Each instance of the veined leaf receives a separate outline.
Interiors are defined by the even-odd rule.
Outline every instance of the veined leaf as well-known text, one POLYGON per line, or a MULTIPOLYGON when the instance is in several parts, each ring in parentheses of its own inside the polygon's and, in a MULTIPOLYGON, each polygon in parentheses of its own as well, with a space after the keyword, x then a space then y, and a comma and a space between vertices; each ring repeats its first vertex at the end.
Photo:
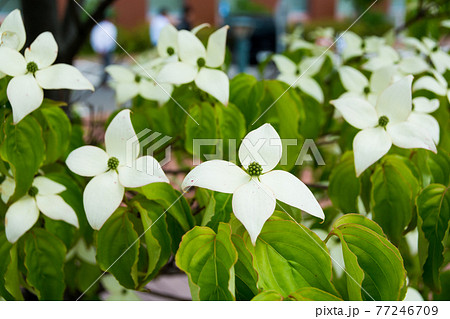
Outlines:
POLYGON ((439 184, 429 184, 420 194, 417 198, 417 209, 420 222, 419 225, 427 241, 427 251, 426 258, 423 262, 423 278, 425 283, 436 292, 440 291, 439 271, 444 261, 443 251, 444 252, 443 240, 449 228, 450 216, 450 188, 439 184))
POLYGON ((192 285, 191 290, 197 290, 192 296, 198 295, 200 300, 234 300, 234 266, 238 257, 235 249, 231 240, 231 227, 227 224, 221 223, 216 234, 212 229, 205 227, 196 227, 184 235, 176 256, 176 262, 179 268, 187 273, 192 285))
POLYGON ((259 275, 258 282, 258 288, 276 291, 286 298, 292 292, 296 291, 304 287, 315 287, 333 294, 337 293, 331 282, 332 269, 330 256, 327 248, 317 235, 305 227, 288 220, 269 220, 265 224, 259 236, 255 246, 253 246, 247 233, 244 236, 247 248, 250 250, 254 258, 254 267, 259 275))
POLYGON ((49 107, 47 108, 40 108, 35 114, 36 118, 42 127, 44 140, 46 147, 46 155, 44 164, 52 163, 59 159, 65 154, 70 142, 71 132, 71 123, 64 111, 58 107, 49 107))
POLYGON ((270 291, 264 291, 255 296, 252 300, 253 301, 282 301, 284 300, 283 296, 276 291, 272 291, 268 290, 270 291))
POLYGON ((398 245, 402 236, 404 230, 411 220, 414 209, 414 201, 419 189, 419 182, 402 158, 397 156, 387 156, 377 168, 371 177, 372 184, 371 197, 371 206, 373 214, 373 220, 379 224, 388 237, 394 244, 398 245))
POLYGON ((293 293, 291 293, 289 297, 294 300, 299 301, 341 301, 343 300, 329 293, 313 287, 305 287, 293 293))
POLYGON ((170 236, 167 229, 167 225, 164 214, 164 209, 159 205, 148 200, 144 200, 140 199, 139 201, 133 201, 133 206, 137 208, 140 214, 143 227, 146 248, 148 256, 148 266, 146 275, 140 282, 140 286, 144 285, 157 275, 162 266, 166 264, 171 254, 171 247, 170 236))
POLYGON ((347 278, 347 287, 350 300, 403 300, 406 290, 406 272, 403 265, 403 261, 399 251, 386 238, 381 231, 381 228, 374 222, 360 215, 353 214, 349 214, 340 218, 334 225, 332 233, 340 238, 342 245, 345 267, 347 278))
POLYGON ((359 179, 356 176, 353 155, 350 151, 343 155, 339 164, 332 170, 328 192, 333 205, 338 208, 344 213, 358 212, 357 203, 361 188, 359 179))
POLYGON ((42 131, 36 120, 32 116, 27 116, 16 125, 12 124, 12 116, 8 117, 4 126, 5 138, 0 150, 2 158, 9 163, 15 178, 16 184, 15 192, 9 201, 13 202, 22 197, 30 188, 34 178, 44 159, 44 142, 42 138, 42 131))
POLYGON ((63 243, 55 236, 40 228, 36 228, 25 235, 25 266, 27 269, 27 282, 36 289, 39 300, 62 300, 65 287, 63 267, 66 253, 66 249, 63 243))
POLYGON ((147 199, 154 201, 161 205, 167 212, 167 213, 173 217, 185 232, 191 229, 194 225, 194 220, 189 206, 186 200, 179 191, 175 190, 170 184, 166 183, 153 183, 142 187, 142 192, 147 199))
POLYGON ((253 257, 250 252, 245 245, 242 237, 236 234, 232 234, 232 241, 238 253, 238 259, 235 265, 236 298, 238 300, 251 300, 259 292, 257 287, 258 275, 256 271, 253 266, 253 257))
POLYGON ((139 244, 138 235, 134 229, 132 223, 127 216, 128 212, 120 206, 117 211, 111 216, 103 226, 98 233, 97 246, 97 261, 101 269, 110 272, 125 288, 134 289, 137 283, 137 267, 139 244))

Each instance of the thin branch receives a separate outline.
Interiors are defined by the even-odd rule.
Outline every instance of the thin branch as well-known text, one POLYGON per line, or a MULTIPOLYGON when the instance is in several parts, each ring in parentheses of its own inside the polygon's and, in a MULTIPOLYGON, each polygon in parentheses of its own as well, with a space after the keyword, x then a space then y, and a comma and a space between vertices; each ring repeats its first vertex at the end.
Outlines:
POLYGON ((155 291, 148 288, 143 288, 142 292, 144 292, 148 294, 164 298, 169 299, 175 301, 191 301, 191 299, 189 299, 173 295, 165 293, 155 291))

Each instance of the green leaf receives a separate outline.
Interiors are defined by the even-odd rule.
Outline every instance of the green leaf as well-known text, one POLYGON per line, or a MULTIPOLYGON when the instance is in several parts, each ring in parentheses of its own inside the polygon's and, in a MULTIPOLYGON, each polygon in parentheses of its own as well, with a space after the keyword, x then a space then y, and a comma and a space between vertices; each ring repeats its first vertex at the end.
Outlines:
POLYGON ((258 81, 256 78, 248 74, 242 73, 234 77, 230 82, 230 102, 238 107, 241 111, 245 118, 247 126, 248 127, 256 120, 260 113, 260 102, 264 95, 264 87, 263 82, 258 81))
POLYGON ((62 300, 65 287, 63 267, 66 253, 66 249, 63 243, 55 236, 41 228, 37 228, 25 235, 25 265, 27 269, 27 281, 31 286, 35 288, 40 300, 62 300))
POLYGON ((380 227, 368 219, 360 215, 353 214, 349 214, 340 218, 333 226, 332 234, 338 236, 342 243, 349 297, 352 300, 403 300, 406 290, 406 272, 404 268, 402 258, 397 248, 390 243, 382 233, 380 227))
POLYGON ((264 291, 255 296, 252 300, 253 301, 283 301, 284 299, 282 295, 280 295, 277 291, 273 291, 267 290, 269 291, 264 291))
POLYGON ((5 233, 2 231, 0 234, 0 296, 7 300, 23 300, 22 294, 20 290, 19 278, 19 274, 17 262, 17 248, 11 244, 7 241, 5 233))
POLYGON ((41 108, 36 112, 34 113, 36 118, 41 126, 46 147, 46 156, 44 164, 52 163, 61 158, 65 153, 70 143, 71 131, 71 124, 69 119, 63 110, 58 107, 51 107, 47 108, 41 108))
POLYGON ((426 259, 423 265, 423 278, 426 285, 436 292, 440 292, 439 270, 443 263, 444 259, 443 254, 444 250, 443 241, 449 226, 450 216, 450 194, 449 187, 437 184, 429 184, 420 194, 417 198, 417 210, 420 221, 419 226, 423 232, 427 242, 427 253, 426 259))
POLYGON ((264 290, 274 290, 286 298, 292 292, 304 287, 316 287, 333 294, 337 293, 331 282, 331 260, 327 248, 317 235, 302 225, 297 224, 292 221, 282 220, 269 220, 265 224, 259 236, 255 246, 253 246, 247 233, 244 236, 247 248, 250 250, 254 258, 253 263, 255 268, 259 275, 258 283, 258 287, 264 290))
POLYGON ((184 235, 176 256, 176 263, 178 267, 187 273, 191 282, 198 290, 198 295, 200 300, 234 300, 234 269, 233 267, 237 260, 237 253, 231 240, 231 227, 227 224, 221 223, 216 234, 212 229, 205 227, 196 227, 184 235))
POLYGON ((333 205, 338 208, 344 213, 354 212, 358 212, 357 205, 358 198, 361 188, 359 180, 356 176, 354 164, 353 155, 351 152, 346 152, 342 157, 340 162, 332 171, 330 178, 328 192, 333 205))
POLYGON ((343 300, 329 293, 316 288, 310 287, 305 287, 293 293, 291 293, 289 297, 294 300, 299 301, 341 301, 343 300))
POLYGON ((147 199, 151 200, 156 202, 166 209, 169 214, 176 220, 185 232, 191 229, 194 225, 194 221, 189 205, 186 200, 181 193, 175 190, 170 184, 166 183, 153 183, 142 187, 142 192, 147 199))
POLYGON ((137 281, 137 267, 139 244, 138 235, 134 229, 132 223, 128 217, 128 212, 123 208, 119 208, 108 220, 103 226, 98 233, 97 246, 97 262, 102 270, 110 272, 124 287, 132 289, 136 287, 137 281))
POLYGON ((22 300, 24 299, 22 294, 20 281, 22 276, 19 269, 19 258, 17 249, 17 245, 14 245, 10 251, 10 263, 7 269, 5 276, 5 287, 11 294, 15 300, 22 300))
POLYGON ((189 117, 186 118, 185 131, 185 149, 195 157, 203 160, 204 158, 203 154, 214 154, 218 136, 217 132, 215 112, 213 107, 208 103, 204 102, 199 105, 196 105, 189 109, 189 114, 197 121, 195 122, 189 117), (194 140, 208 140, 203 147, 196 146, 200 149, 194 149, 194 140))
POLYGON ((212 192, 205 210, 201 226, 207 226, 211 228, 216 231, 220 222, 229 222, 232 210, 232 194, 228 194, 215 192, 212 192))
POLYGON ((322 105, 309 95, 307 94, 301 94, 301 99, 302 101, 301 106, 301 110, 303 114, 301 118, 300 125, 300 132, 304 138, 314 139, 318 137, 320 133, 322 125, 325 119, 324 112, 322 108, 322 105))
POLYGON ((245 119, 241 112, 236 106, 232 104, 228 104, 228 106, 224 106, 221 104, 216 104, 215 107, 218 123, 219 135, 223 142, 222 147, 222 151, 224 155, 222 159, 229 160, 236 162, 236 158, 233 158, 236 154, 237 147, 240 143, 241 139, 245 136, 246 132, 246 126, 245 119))
POLYGON ((380 166, 379 164, 371 177, 372 184, 371 197, 371 207, 373 214, 373 220, 379 224, 388 237, 394 244, 398 245, 402 237, 403 232, 411 220, 415 205, 414 201, 419 189, 419 183, 411 170, 401 157, 395 156, 386 156, 380 166))
POLYGON ((254 296, 258 294, 257 282, 258 280, 258 275, 256 271, 253 266, 253 258, 250 252, 246 247, 242 237, 233 233, 231 238, 234 245, 238 253, 238 259, 235 265, 235 273, 236 295, 236 300, 251 300, 254 296))
POLYGON ((9 201, 13 202, 25 195, 31 186, 33 180, 44 159, 44 143, 42 137, 42 132, 40 126, 34 118, 30 116, 26 117, 16 125, 12 125, 12 117, 10 116, 6 121, 4 129, 5 131, 5 139, 2 145, 0 151, 2 158, 9 163, 15 177, 16 185, 15 192, 9 201))
POLYGON ((164 215, 164 209, 159 205, 148 200, 139 199, 139 201, 135 200, 132 205, 138 209, 141 219, 145 234, 144 236, 146 248, 148 256, 148 265, 146 275, 140 282, 140 286, 143 286, 156 276, 161 268, 166 264, 171 254, 171 247, 170 236, 167 229, 167 224, 164 215))

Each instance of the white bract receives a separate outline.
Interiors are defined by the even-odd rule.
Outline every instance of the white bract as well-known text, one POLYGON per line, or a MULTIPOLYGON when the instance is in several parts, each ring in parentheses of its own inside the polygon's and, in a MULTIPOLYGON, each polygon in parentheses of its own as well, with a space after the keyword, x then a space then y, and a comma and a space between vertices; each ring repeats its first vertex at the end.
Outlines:
POLYGON ((15 188, 15 181, 12 177, 8 176, 5 176, 3 181, 0 185, 0 192, 1 200, 5 203, 7 203, 10 197, 14 194, 15 188))
POLYGON ((440 96, 447 96, 448 101, 450 102, 450 90, 448 87, 448 83, 443 76, 436 71, 432 70, 433 76, 424 76, 415 81, 413 85, 413 91, 423 90, 427 90, 432 92, 440 96))
POLYGON ((229 98, 229 80, 227 75, 219 69, 223 65, 225 57, 226 41, 228 26, 225 26, 211 34, 208 40, 207 48, 205 48, 201 41, 197 38, 193 32, 182 30, 177 32, 178 46, 178 53, 180 61, 169 63, 162 68, 157 80, 165 83, 169 83, 177 85, 188 83, 194 81, 198 88, 208 93, 227 106, 229 98))
POLYGON ((20 10, 16 9, 9 13, 7 17, 3 21, 0 27, 0 46, 4 46, 19 51, 23 48, 26 40, 26 35, 24 25, 21 17, 20 10))
POLYGON ((398 78, 398 75, 395 68, 389 67, 382 67, 373 72, 370 77, 370 81, 359 71, 352 67, 344 65, 338 68, 338 71, 340 78, 342 84, 347 91, 340 96, 340 98, 347 97, 358 97, 366 99, 372 104, 375 105, 378 97, 381 93, 384 90, 398 78))
POLYGON ((436 147, 428 131, 408 120, 412 110, 412 100, 411 86, 413 77, 410 75, 394 83, 385 89, 379 96, 375 106, 364 99, 356 97, 346 97, 335 100, 331 102, 341 113, 346 121, 353 126, 361 130, 355 137, 353 141, 353 146, 356 175, 358 176, 366 169, 387 153, 393 144, 401 148, 423 148, 436 152, 436 147))
POLYGON ((439 43, 430 38, 424 37, 421 41, 415 38, 410 38, 406 38, 404 41, 405 44, 416 49, 420 53, 428 57, 429 57, 435 68, 442 75, 446 70, 450 69, 450 55, 439 48, 439 43))
POLYGON ((280 74, 277 79, 290 85, 297 87, 305 93, 311 96, 320 103, 323 103, 324 97, 322 89, 313 76, 319 72, 324 62, 324 57, 312 57, 304 58, 298 66, 291 60, 285 56, 277 54, 273 56, 273 59, 280 72, 280 74))
POLYGON ((424 97, 415 97, 412 101, 414 107, 411 113, 408 118, 408 122, 412 122, 419 126, 421 126, 424 130, 428 130, 432 138, 436 145, 439 143, 440 133, 440 127, 438 121, 431 115, 428 113, 432 113, 438 109, 440 104, 438 99, 434 99, 430 100, 424 97))
POLYGON ((109 73, 113 80, 112 85, 116 92, 116 98, 118 103, 121 104, 139 95, 148 100, 157 101, 160 105, 163 104, 169 100, 173 89, 173 85, 166 83, 160 84, 160 85, 148 77, 147 73, 155 78, 157 74, 151 74, 150 71, 135 72, 132 70, 123 66, 117 65, 111 65, 106 68, 106 72, 109 73))
MULTIPOLYGON (((46 216, 55 220, 61 220, 78 228, 78 219, 74 210, 63 199, 59 194, 67 189, 62 185, 42 176, 38 176, 34 180, 28 194, 24 196, 10 206, 7 211, 5 217, 5 230, 6 236, 9 242, 14 243, 37 222, 40 210, 46 216)), ((2 192, 2 200, 8 200, 10 196, 4 197, 2 192)))
MULTIPOLYGON (((158 41, 157 45, 157 49, 159 56, 163 58, 167 58, 175 56, 178 56, 179 51, 178 40, 178 30, 171 24, 167 24, 161 31, 158 41)), ((201 30, 206 27, 210 26, 209 24, 205 23, 197 26, 190 31, 191 33, 195 35, 201 30)))
MULTIPOLYGON (((24 25, 21 16, 20 11, 17 9, 11 12, 3 21, 3 22, 0 26, 0 47, 8 47, 14 50, 19 51, 23 48, 26 40, 26 35, 24 25)), ((0 78, 2 78, 6 75, 2 72, 0 72, 0 78)))
POLYGON ((254 245, 265 221, 273 214, 277 199, 291 206, 296 207, 318 218, 324 219, 324 214, 319 204, 312 193, 304 183, 291 173, 279 170, 273 170, 280 160, 282 155, 282 146, 280 136, 270 124, 265 124, 259 128, 248 133, 243 140, 239 150, 239 158, 244 170, 231 162, 220 160, 213 160, 202 163, 193 169, 185 178, 182 184, 184 190, 192 186, 200 187, 220 192, 233 194, 232 201, 233 212, 246 228, 254 245))
POLYGON ((58 50, 57 44, 53 36, 50 32, 45 32, 40 34, 25 52, 24 56, 15 50, 4 46, 0 47, 0 71, 13 77, 10 81, 7 88, 7 95, 13 111, 13 120, 16 124, 27 115, 36 109, 42 104, 43 98, 43 89, 63 89, 86 90, 94 90, 92 84, 73 66, 66 64, 58 64, 52 65, 56 59, 58 50))
POLYGON ((169 182, 157 160, 150 156, 139 156, 139 142, 131 122, 130 110, 122 110, 112 120, 105 133, 105 140, 106 152, 100 148, 92 146, 83 146, 71 152, 67 158, 66 163, 70 170, 79 175, 89 177, 94 177, 87 185, 84 191, 83 198, 84 207, 88 221, 92 228, 99 230, 107 220, 121 204, 124 195, 125 187, 135 188, 156 182, 169 182))

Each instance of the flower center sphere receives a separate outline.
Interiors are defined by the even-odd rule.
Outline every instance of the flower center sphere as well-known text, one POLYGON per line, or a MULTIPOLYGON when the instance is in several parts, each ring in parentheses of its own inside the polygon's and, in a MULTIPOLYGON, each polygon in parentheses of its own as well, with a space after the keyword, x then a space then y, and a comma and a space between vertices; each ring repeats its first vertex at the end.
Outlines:
POLYGON ((366 95, 370 93, 370 88, 369 87, 365 87, 364 90, 364 92, 366 95))
POLYGON ((119 160, 115 157, 110 157, 112 158, 109 158, 107 165, 110 171, 111 170, 116 170, 118 168, 119 164, 119 160))
POLYGON ((141 76, 137 74, 135 76, 135 82, 139 83, 141 80, 141 76))
POLYGON ((247 172, 250 176, 260 176, 262 173, 262 166, 260 164, 256 162, 251 162, 248 167, 247 172))
POLYGON ((38 67, 36 63, 34 62, 29 62, 27 65, 27 70, 28 72, 34 74, 37 70, 38 72, 38 67))
POLYGON ((28 193, 31 197, 35 197, 38 193, 39 192, 37 187, 33 186, 29 189, 28 193))
POLYGON ((382 127, 386 127, 389 122, 389 119, 385 116, 381 116, 378 121, 378 125, 382 127))
POLYGON ((198 67, 202 67, 206 65, 206 62, 204 58, 199 58, 197 61, 197 63, 198 67))
POLYGON ((175 52, 174 48, 170 47, 168 47, 167 50, 168 55, 171 56, 175 53, 175 52))

